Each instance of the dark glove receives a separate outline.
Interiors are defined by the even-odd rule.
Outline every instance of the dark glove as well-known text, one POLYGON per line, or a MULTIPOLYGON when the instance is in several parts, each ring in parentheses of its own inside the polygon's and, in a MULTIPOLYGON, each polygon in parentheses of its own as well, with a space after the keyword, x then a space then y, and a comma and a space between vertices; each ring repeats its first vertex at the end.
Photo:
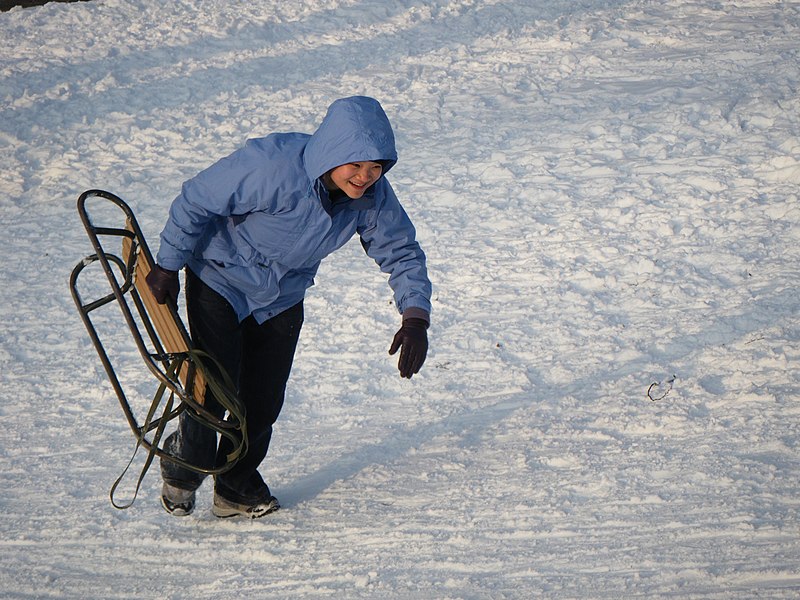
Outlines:
POLYGON ((146 278, 146 282, 151 292, 156 300, 159 304, 165 304, 168 297, 175 303, 177 303, 179 288, 178 272, 164 269, 156 264, 146 278))
POLYGON ((393 356, 402 345, 398 365, 401 376, 410 379, 414 374, 418 373, 425 360, 428 348, 427 330, 428 324, 423 318, 411 318, 404 320, 401 328, 395 335, 389 353, 393 356))

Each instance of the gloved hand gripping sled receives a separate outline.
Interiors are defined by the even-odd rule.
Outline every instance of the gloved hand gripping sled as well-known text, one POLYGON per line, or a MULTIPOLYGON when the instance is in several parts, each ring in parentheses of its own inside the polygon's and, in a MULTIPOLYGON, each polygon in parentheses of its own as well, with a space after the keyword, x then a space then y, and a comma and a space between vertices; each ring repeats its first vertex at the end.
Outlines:
POLYGON ((227 471, 246 453, 247 445, 244 408, 235 392, 235 387, 222 368, 208 355, 194 348, 172 300, 160 305, 151 294, 145 279, 155 263, 134 214, 125 202, 113 194, 100 190, 88 190, 78 198, 78 211, 95 251, 75 266, 69 279, 72 296, 126 417, 139 446, 146 447, 148 454, 131 501, 123 506, 116 503, 114 493, 124 474, 115 482, 111 490, 111 502, 117 508, 126 508, 133 504, 144 475, 156 456, 197 472, 212 475, 227 471), (141 358, 158 383, 154 398, 145 411, 140 402, 129 400, 93 319, 94 312, 113 304, 118 305, 141 358), (162 444, 167 423, 187 410, 190 417, 231 441, 234 448, 224 464, 211 467, 189 463, 166 450, 162 444), (85 279, 97 289, 96 272, 92 275, 85 269, 94 263, 101 266, 112 291, 86 303, 79 290, 85 279), (220 418, 204 407, 205 391, 210 391, 227 414, 227 418, 220 418), (94 223, 88 207, 91 202, 93 211, 123 222, 122 227, 99 226, 94 223), (103 242, 114 241, 118 244, 113 251, 107 250, 103 242))

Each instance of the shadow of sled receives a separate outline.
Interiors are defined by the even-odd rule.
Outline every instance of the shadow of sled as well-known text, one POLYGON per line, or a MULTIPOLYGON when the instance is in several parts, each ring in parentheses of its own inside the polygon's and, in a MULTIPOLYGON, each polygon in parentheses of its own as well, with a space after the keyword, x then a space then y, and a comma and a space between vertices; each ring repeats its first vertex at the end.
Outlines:
POLYGON ((100 190, 88 190, 79 197, 77 205, 79 213, 95 252, 78 263, 71 273, 70 286, 72 296, 137 442, 133 457, 123 473, 113 484, 110 494, 111 503, 118 509, 128 508, 134 503, 143 479, 156 456, 196 472, 213 475, 227 471, 246 453, 247 443, 244 407, 236 396, 235 387, 218 363, 210 356, 194 348, 174 303, 169 298, 166 304, 158 304, 144 280, 154 265, 154 261, 134 214, 125 202, 113 194, 100 190), (118 305, 140 355, 146 366, 159 383, 154 397, 142 420, 132 406, 92 318, 95 311, 112 304, 118 305), (167 450, 163 445, 165 429, 168 422, 185 412, 202 425, 229 439, 234 447, 224 464, 209 467, 189 463, 167 450), (141 445, 148 453, 131 500, 126 505, 115 502, 115 492, 141 445), (98 287, 97 278, 103 279, 96 269, 87 272, 86 268, 95 263, 101 265, 111 292, 86 302, 78 288, 98 287), (207 390, 228 414, 227 418, 221 418, 203 406, 207 390), (103 217, 116 222, 108 226, 97 225, 91 216, 103 212, 103 217), (106 248, 115 243, 113 251, 106 248))

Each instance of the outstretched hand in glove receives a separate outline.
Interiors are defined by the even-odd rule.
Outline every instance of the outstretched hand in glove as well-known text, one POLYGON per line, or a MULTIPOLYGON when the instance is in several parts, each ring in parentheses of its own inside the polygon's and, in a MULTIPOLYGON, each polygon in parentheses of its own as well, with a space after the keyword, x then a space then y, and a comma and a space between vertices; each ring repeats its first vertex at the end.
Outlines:
POLYGON ((393 355, 400 349, 398 368, 402 377, 410 379, 414 374, 418 373, 426 358, 428 347, 427 331, 428 322, 421 318, 409 318, 404 320, 401 328, 395 335, 389 351, 389 355, 393 355))

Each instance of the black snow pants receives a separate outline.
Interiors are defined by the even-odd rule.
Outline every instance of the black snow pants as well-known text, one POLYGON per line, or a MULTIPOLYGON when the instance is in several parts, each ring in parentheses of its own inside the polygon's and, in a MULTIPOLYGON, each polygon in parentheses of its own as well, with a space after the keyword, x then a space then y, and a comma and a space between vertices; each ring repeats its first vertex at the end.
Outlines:
MULTIPOLYGON (((258 470, 268 451, 273 428, 283 405, 286 385, 303 321, 303 306, 301 302, 259 325, 252 315, 241 322, 228 302, 186 268, 186 298, 189 326, 194 346, 214 357, 238 386, 238 394, 245 407, 248 451, 232 469, 215 477, 215 491, 226 499, 242 503, 255 503, 269 497, 270 493, 258 470)), ((193 464, 205 467, 223 463, 232 449, 232 443, 224 436, 217 443, 217 434, 184 412, 180 415, 177 429, 166 439, 165 446, 170 452, 193 464)), ((162 459, 161 470, 164 481, 179 488, 193 490, 200 486, 205 476, 162 459)), ((207 397, 204 405, 221 416, 222 410, 214 399, 207 397)))

